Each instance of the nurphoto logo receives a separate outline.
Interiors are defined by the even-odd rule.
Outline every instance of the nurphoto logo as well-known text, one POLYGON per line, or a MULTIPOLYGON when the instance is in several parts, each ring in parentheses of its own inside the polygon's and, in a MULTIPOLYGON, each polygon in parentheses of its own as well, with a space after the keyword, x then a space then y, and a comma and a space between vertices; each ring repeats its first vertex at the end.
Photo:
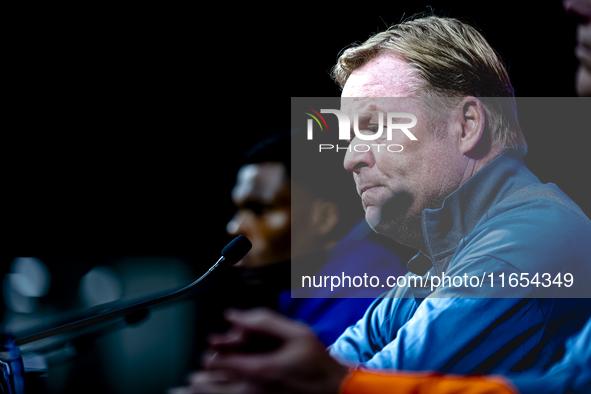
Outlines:
MULTIPOLYGON (((351 141, 356 137, 363 141, 374 141, 383 138, 384 130, 386 133, 386 141, 392 141, 393 130, 401 130, 411 141, 418 141, 409 129, 413 128, 417 124, 417 120, 416 116, 410 113, 396 112, 388 112, 385 117, 386 119, 386 127, 384 127, 384 113, 378 113, 378 124, 373 127, 367 127, 367 130, 360 130, 359 125, 359 114, 354 112, 353 119, 353 126, 352 130, 355 135, 351 134, 351 122, 348 115, 342 111, 333 109, 320 109, 320 112, 308 107, 303 107, 309 112, 303 112, 310 117, 307 121, 307 140, 313 140, 313 135, 314 121, 317 123, 321 131, 328 130, 327 122, 321 114, 333 114, 337 117, 338 123, 338 135, 339 140, 347 140, 351 141), (404 123, 398 123, 404 119, 410 119, 410 122, 404 123)), ((366 152, 372 149, 369 144, 351 144, 345 147, 336 146, 336 151, 343 149, 359 152, 366 152)), ((390 152, 398 153, 403 151, 403 146, 399 144, 372 144, 379 152, 381 147, 390 152)), ((331 144, 319 144, 319 151, 335 149, 335 145, 331 144)))

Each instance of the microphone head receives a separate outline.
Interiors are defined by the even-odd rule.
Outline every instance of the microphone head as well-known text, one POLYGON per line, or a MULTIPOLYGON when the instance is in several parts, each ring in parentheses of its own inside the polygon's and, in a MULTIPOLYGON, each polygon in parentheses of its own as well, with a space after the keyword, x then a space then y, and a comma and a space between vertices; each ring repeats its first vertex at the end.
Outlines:
POLYGON ((239 235, 226 245, 223 249, 221 253, 224 258, 230 265, 234 265, 244 257, 250 250, 252 246, 251 242, 249 241, 247 237, 243 235, 239 235))

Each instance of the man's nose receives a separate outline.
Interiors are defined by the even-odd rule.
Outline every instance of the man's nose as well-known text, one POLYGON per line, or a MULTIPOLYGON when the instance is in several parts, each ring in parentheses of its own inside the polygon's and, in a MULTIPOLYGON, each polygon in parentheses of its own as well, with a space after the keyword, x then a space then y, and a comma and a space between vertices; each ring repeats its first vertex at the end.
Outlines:
POLYGON ((375 164, 375 157, 374 157, 371 145, 367 144, 363 144, 359 143, 359 139, 355 138, 351 143, 347 152, 345 156, 344 162, 344 166, 347 171, 353 172, 358 174, 363 167, 373 167, 375 164))
POLYGON ((245 230, 245 216, 243 212, 237 212, 230 220, 226 225, 226 229, 227 233, 231 236, 246 235, 245 230))

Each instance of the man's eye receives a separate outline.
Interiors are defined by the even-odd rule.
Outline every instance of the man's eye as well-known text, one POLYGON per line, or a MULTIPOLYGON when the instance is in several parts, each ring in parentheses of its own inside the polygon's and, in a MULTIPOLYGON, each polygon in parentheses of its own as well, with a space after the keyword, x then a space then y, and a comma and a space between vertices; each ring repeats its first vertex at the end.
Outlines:
POLYGON ((266 205, 254 202, 247 202, 244 206, 245 209, 249 210, 258 216, 262 216, 264 214, 269 211, 270 207, 266 206, 266 205))
POLYGON ((368 133, 366 134, 374 134, 378 132, 379 130, 379 125, 368 125, 365 131, 368 133))
MULTIPOLYGON (((358 131, 362 134, 365 135, 373 135, 379 132, 379 128, 380 126, 376 124, 370 124, 363 129, 358 131)), ((355 132, 351 131, 349 142, 351 142, 355 137, 355 132)))
POLYGON ((379 132, 380 130, 380 126, 376 124, 371 124, 367 126, 362 130, 360 130, 361 133, 365 135, 373 135, 379 132))

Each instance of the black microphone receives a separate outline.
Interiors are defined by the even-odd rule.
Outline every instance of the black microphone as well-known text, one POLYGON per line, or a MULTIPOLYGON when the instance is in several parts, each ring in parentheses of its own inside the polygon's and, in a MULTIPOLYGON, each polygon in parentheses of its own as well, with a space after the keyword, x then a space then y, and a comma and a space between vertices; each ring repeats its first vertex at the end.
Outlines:
POLYGON ((239 235, 224 247, 221 253, 222 257, 202 276, 190 284, 174 292, 145 301, 137 302, 136 303, 122 308, 113 310, 105 310, 96 315, 50 329, 31 335, 14 340, 17 347, 35 341, 55 335, 63 333, 105 320, 124 315, 161 303, 182 295, 192 290, 201 282, 223 262, 233 265, 242 259, 250 250, 252 246, 251 242, 243 235, 239 235))
POLYGON ((252 246, 251 242, 249 241, 247 237, 243 235, 240 235, 235 238, 222 249, 221 253, 224 260, 228 262, 228 264, 233 265, 242 259, 250 250, 252 246))

